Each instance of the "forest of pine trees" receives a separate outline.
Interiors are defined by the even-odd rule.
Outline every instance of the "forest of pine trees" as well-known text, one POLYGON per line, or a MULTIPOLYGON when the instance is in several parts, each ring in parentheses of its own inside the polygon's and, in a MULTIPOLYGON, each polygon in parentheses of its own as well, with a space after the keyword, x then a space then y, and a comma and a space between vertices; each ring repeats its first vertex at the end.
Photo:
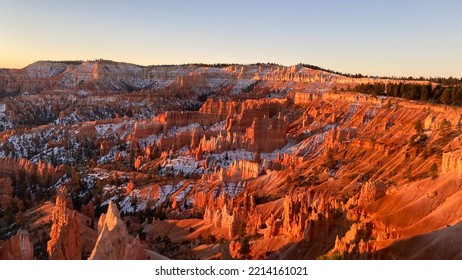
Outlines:
POLYGON ((433 88, 430 84, 424 85, 405 83, 391 84, 393 83, 377 83, 373 84, 369 83, 370 84, 360 84, 355 86, 352 90, 358 92, 376 95, 381 95, 405 98, 409 100, 418 100, 427 101, 449 105, 462 105, 462 85, 458 84, 446 86, 438 85, 433 88))

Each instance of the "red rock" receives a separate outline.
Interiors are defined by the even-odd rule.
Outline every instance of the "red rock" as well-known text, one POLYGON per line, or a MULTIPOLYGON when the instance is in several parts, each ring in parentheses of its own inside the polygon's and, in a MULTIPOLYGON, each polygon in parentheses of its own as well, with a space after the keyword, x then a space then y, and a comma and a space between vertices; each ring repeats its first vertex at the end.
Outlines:
POLYGON ((66 207, 68 195, 63 188, 61 188, 56 199, 56 203, 52 218, 52 226, 50 234, 51 239, 48 242, 47 247, 47 251, 50 259, 59 260, 76 260, 81 259, 81 248, 82 244, 81 235, 81 227, 80 222, 75 211, 70 212, 66 207))
POLYGON ((28 231, 24 230, 19 230, 16 235, 12 237, 7 240, 0 240, 0 260, 32 260, 34 251, 33 245, 29 239, 29 235, 28 231))
POLYGON ((112 260, 135 259, 146 259, 145 255, 143 256, 139 241, 139 239, 136 239, 132 242, 130 242, 130 237, 124 221, 120 217, 119 211, 116 205, 110 201, 108 206, 108 210, 106 214, 102 214, 98 223, 98 233, 99 235, 94 248, 89 258, 91 260, 112 260))
POLYGON ((266 227, 265 231, 264 232, 264 237, 265 239, 269 239, 275 237, 279 234, 279 229, 280 231, 281 226, 275 218, 273 214, 271 214, 269 218, 265 221, 266 227))
POLYGON ((132 242, 127 248, 126 254, 125 257, 126 260, 146 260, 146 254, 140 242, 139 236, 136 236, 136 238, 134 238, 132 242))
POLYGON ((20 172, 24 174, 27 178, 31 178, 35 176, 37 178, 45 178, 48 176, 50 176, 52 184, 57 183, 55 182, 65 174, 64 166, 58 167, 54 167, 47 163, 40 161, 36 164, 31 163, 29 160, 25 159, 0 158, 0 175, 2 174, 19 178, 20 172))
POLYGON ((131 181, 130 180, 127 184, 126 189, 126 193, 129 194, 134 190, 135 186, 133 182, 131 181))
POLYGON ((205 209, 204 220, 207 224, 211 224, 215 227, 228 229, 228 237, 232 239, 240 235, 255 235, 258 231, 261 225, 262 221, 261 215, 255 205, 253 197, 244 193, 243 204, 242 206, 233 206, 233 203, 224 196, 216 203, 212 200, 208 203, 205 209))
POLYGON ((442 162, 442 172, 447 173, 451 172, 455 172, 461 176, 462 176, 462 153, 459 149, 459 151, 443 153, 442 162))
POLYGON ((95 208, 93 200, 91 200, 86 204, 82 205, 81 212, 85 215, 93 219, 94 217, 95 219, 95 208))
POLYGON ((133 135, 136 138, 140 139, 145 138, 151 135, 156 135, 162 131, 163 127, 163 125, 159 123, 155 122, 151 122, 147 123, 143 122, 137 122, 135 125, 133 135))
POLYGON ((386 195, 387 187, 382 181, 377 181, 373 182, 367 181, 361 188, 361 189, 358 201, 358 205, 360 206, 367 205, 385 196, 386 195))

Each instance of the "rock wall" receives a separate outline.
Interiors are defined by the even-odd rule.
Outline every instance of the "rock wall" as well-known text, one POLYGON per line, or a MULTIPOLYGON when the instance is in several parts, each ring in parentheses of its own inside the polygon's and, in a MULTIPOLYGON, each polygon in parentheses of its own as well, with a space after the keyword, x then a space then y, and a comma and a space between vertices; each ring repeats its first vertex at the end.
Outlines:
POLYGON ((133 137, 134 135, 134 137, 139 139, 148 137, 150 135, 156 135, 161 132, 162 132, 164 126, 162 124, 155 122, 148 122, 150 123, 144 122, 137 122, 134 127, 133 137))
POLYGON ((282 216, 278 218, 272 215, 265 221, 266 227, 264 234, 264 238, 268 239, 279 235, 283 235, 291 239, 296 240, 304 239, 308 241, 326 242, 329 235, 329 228, 331 220, 335 219, 339 212, 345 211, 341 204, 335 201, 323 202, 325 201, 317 199, 316 202, 308 195, 304 193, 295 196, 291 195, 286 195, 283 202, 283 211, 282 216))
POLYGON ((175 127, 182 127, 186 126, 190 124, 197 123, 202 126, 209 126, 218 122, 222 121, 223 119, 219 114, 213 113, 196 112, 184 111, 169 111, 164 113, 157 115, 155 119, 158 123, 163 125, 165 124, 167 128, 175 127))
POLYGON ((262 170, 261 169, 258 163, 253 162, 245 160, 235 160, 230 166, 227 173, 227 178, 223 181, 226 182, 234 182, 236 183, 243 180, 251 178, 255 178, 258 177, 262 170))
POLYGON ((247 149, 251 151, 264 153, 268 153, 280 148, 284 147, 287 143, 287 139, 288 125, 283 119, 275 118, 271 119, 263 118, 254 118, 251 126, 246 129, 245 138, 248 142, 247 149))
POLYGON ((0 176, 9 176, 7 177, 15 176, 15 178, 19 180, 23 180, 25 178, 20 178, 20 173, 24 173, 25 176, 29 177, 45 178, 47 175, 52 177, 52 184, 56 183, 56 181, 63 176, 65 171, 63 166, 59 167, 55 167, 45 162, 40 161, 36 164, 30 162, 29 160, 21 158, 22 159, 0 158, 0 176))

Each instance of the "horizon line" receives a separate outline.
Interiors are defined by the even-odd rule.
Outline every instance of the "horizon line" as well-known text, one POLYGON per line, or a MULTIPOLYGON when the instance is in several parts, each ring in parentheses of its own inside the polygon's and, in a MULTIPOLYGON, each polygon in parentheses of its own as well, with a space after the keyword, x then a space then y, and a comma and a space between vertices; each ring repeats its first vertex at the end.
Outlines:
POLYGON ((70 63, 101 62, 106 62, 130 64, 135 66, 142 67, 176 66, 198 65, 211 66, 242 66, 249 65, 253 66, 260 65, 268 65, 286 67, 297 66, 301 66, 315 70, 319 70, 335 74, 351 77, 377 78, 386 79, 426 80, 437 79, 450 79, 450 78, 462 80, 462 74, 460 77, 452 76, 417 76, 377 75, 359 73, 343 72, 306 63, 300 62, 296 64, 287 65, 273 62, 258 62, 248 63, 226 62, 207 63, 201 62, 194 62, 171 64, 140 64, 132 62, 119 61, 110 59, 100 58, 95 59, 72 59, 52 60, 46 59, 34 61, 21 68, 0 67, 0 69, 15 70, 21 70, 26 68, 35 63, 42 62, 72 64, 70 63))

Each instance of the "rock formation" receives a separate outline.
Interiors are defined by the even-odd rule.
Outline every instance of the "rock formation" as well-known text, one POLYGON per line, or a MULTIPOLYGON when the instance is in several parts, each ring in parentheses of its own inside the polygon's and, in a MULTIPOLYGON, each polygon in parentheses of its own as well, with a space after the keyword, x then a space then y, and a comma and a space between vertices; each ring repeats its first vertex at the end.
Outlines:
POLYGON ((67 200, 68 198, 67 193, 63 187, 58 192, 56 203, 52 216, 52 226, 50 234, 51 239, 48 242, 47 247, 47 251, 50 259, 57 260, 77 260, 81 259, 81 249, 82 245, 81 234, 81 226, 76 211, 71 211, 67 209, 67 200))
POLYGON ((207 224, 211 224, 217 228, 224 228, 228 230, 228 238, 232 239, 238 236, 255 235, 258 231, 262 222, 262 218, 256 207, 253 197, 248 195, 246 192, 244 194, 241 206, 233 205, 233 202, 224 197, 225 198, 216 202, 212 201, 205 208, 204 220, 207 224))
POLYGON ((371 236, 371 224, 363 223, 354 223, 346 233, 341 239, 337 236, 335 243, 333 251, 339 252, 344 254, 346 253, 351 257, 354 255, 359 256, 362 254, 371 252, 371 244, 366 243, 367 239, 371 236))
POLYGON ((361 205, 366 205, 375 201, 386 195, 387 187, 384 183, 385 182, 379 181, 373 182, 367 181, 362 187, 360 192, 358 201, 358 205, 363 206, 361 205))
POLYGON ((33 245, 29 239, 29 232, 25 230, 19 230, 16 235, 8 239, 9 240, 0 241, 0 260, 32 260, 34 251, 33 245))
POLYGON ((266 228, 264 232, 264 237, 265 239, 269 239, 275 237, 279 234, 279 231, 282 226, 280 222, 276 220, 276 219, 272 213, 269 218, 265 221, 266 227, 266 228))
POLYGON ((94 248, 89 258, 91 260, 113 260, 136 259, 143 259, 147 258, 141 253, 143 252, 140 246, 139 239, 138 237, 132 242, 130 242, 130 238, 125 224, 120 217, 119 211, 114 203, 110 200, 107 213, 101 215, 98 224, 98 235, 99 235, 94 248))
POLYGON ((462 151, 459 150, 459 151, 443 153, 442 162, 442 172, 446 173, 451 172, 455 172, 461 176, 462 176, 462 151))
POLYGON ((37 163, 32 163, 28 160, 23 158, 19 159, 4 158, 0 158, 0 175, 13 176, 18 179, 20 178, 20 174, 24 174, 28 178, 36 177, 39 178, 43 178, 50 177, 53 184, 65 173, 62 167, 54 167, 49 164, 45 162, 40 161, 37 163))
POLYGON ((98 238, 94 248, 89 259, 103 259, 110 260, 125 259, 126 254, 129 243, 129 235, 125 224, 120 217, 120 215, 116 205, 110 200, 107 213, 101 215, 98 224, 98 238))
MULTIPOLYGON (((51 217, 52 222, 48 252, 52 259, 79 259, 93 249, 90 259, 144 259, 145 249, 168 254, 172 258, 209 258, 232 257, 240 258, 238 237, 251 236, 253 258, 288 258, 312 259, 332 254, 346 258, 367 258, 390 252, 392 258, 423 256, 436 257, 461 258, 462 247, 456 245, 462 215, 459 205, 462 182, 462 108, 402 99, 392 96, 375 96, 348 91, 361 83, 380 83, 427 84, 427 81, 403 81, 398 79, 354 78, 298 65, 290 67, 271 65, 223 65, 141 66, 100 60, 91 62, 37 62, 23 69, 0 69, 0 92, 13 96, 2 101, 7 108, 0 118, 0 208, 8 211, 0 212, 1 238, 9 238, 17 225, 27 227, 35 244, 41 239, 51 217), (73 196, 58 196, 52 215, 48 191, 58 183, 68 184, 73 196), (94 220, 109 200, 117 200, 126 217, 122 220, 114 203, 109 203, 107 213, 99 219, 97 236, 93 228, 94 220), (451 122, 451 131, 443 136, 440 127, 444 118, 451 122), (65 166, 75 166, 69 183, 65 166), (79 241, 79 218, 85 222, 80 229, 84 242, 79 241), (76 212, 71 211, 70 197, 74 200, 76 212)), ((2 258, 31 258, 25 231, 2 242, 2 258)))

